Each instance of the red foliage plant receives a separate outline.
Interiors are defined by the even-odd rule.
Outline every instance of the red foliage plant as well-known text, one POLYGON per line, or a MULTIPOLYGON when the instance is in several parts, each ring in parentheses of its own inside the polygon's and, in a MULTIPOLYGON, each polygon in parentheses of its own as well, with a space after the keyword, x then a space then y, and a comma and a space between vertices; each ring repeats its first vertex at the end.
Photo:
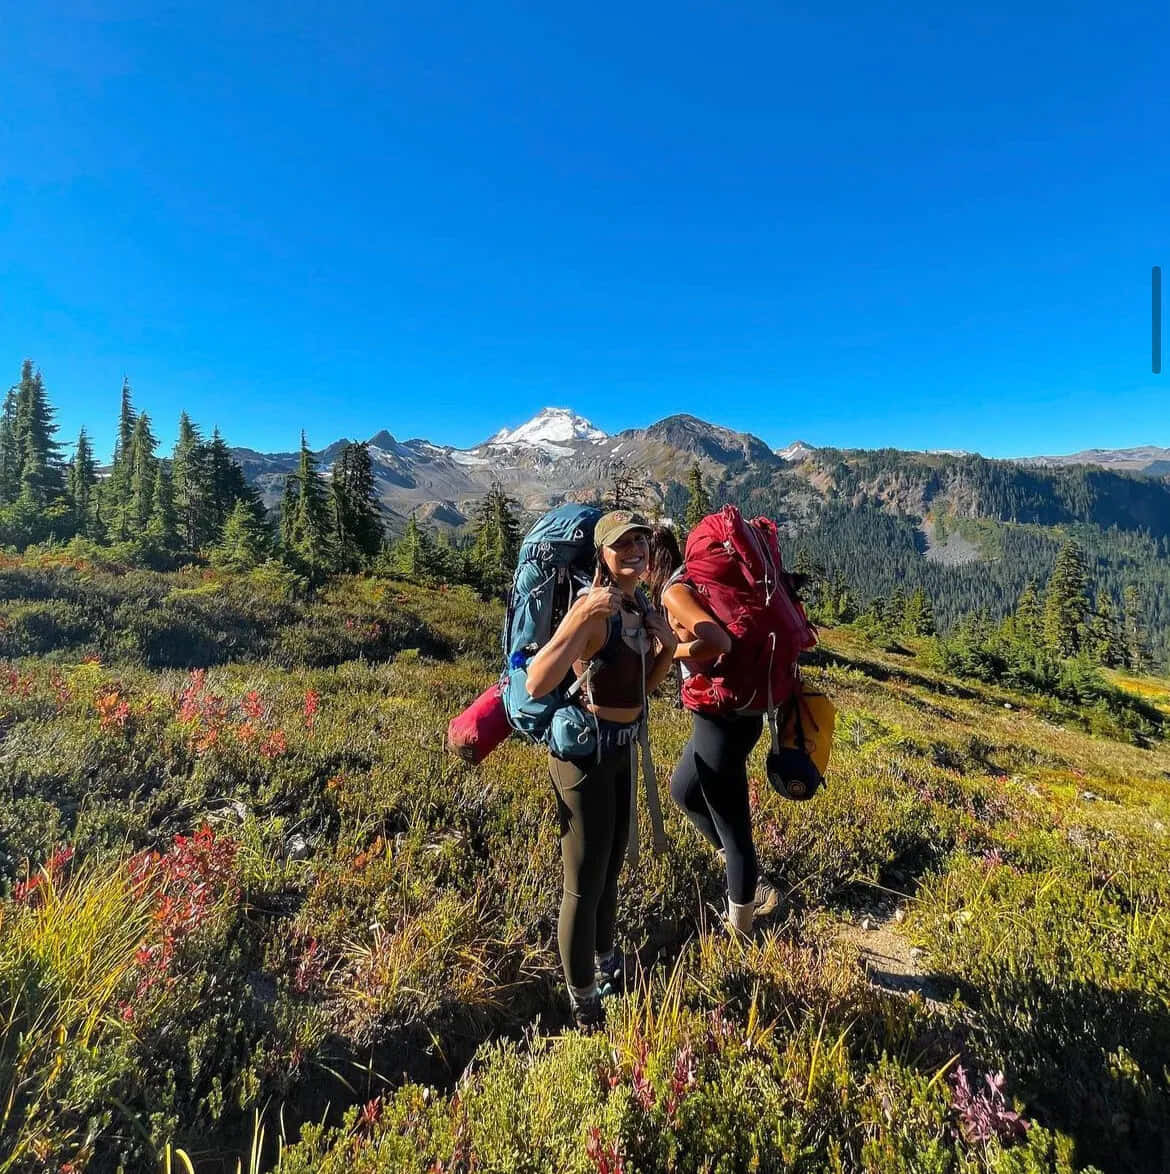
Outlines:
POLYGON ((986 1089, 979 1083, 973 1090, 965 1070, 961 1064, 951 1076, 953 1108, 957 1116, 959 1133, 968 1144, 985 1143, 994 1139, 1004 1143, 1021 1139, 1031 1126, 1021 1115, 1009 1107, 1003 1091, 1005 1080, 1003 1072, 984 1075, 986 1089))
POLYGON ((697 1084, 694 1051, 689 1041, 682 1045, 677 1053, 671 1076, 671 1085, 666 1104, 667 1118, 673 1122, 679 1107, 697 1084))
POLYGON ((154 903, 151 934, 135 955, 140 976, 132 999, 122 1006, 123 1016, 132 1019, 135 1005, 160 982, 173 982, 173 963, 178 948, 211 919, 223 902, 234 903, 240 897, 235 865, 238 845, 231 837, 218 836, 205 822, 193 836, 176 835, 169 850, 164 854, 154 851, 137 853, 128 863, 130 880, 136 891, 148 894, 154 903))
POLYGON ((284 730, 278 729, 271 732, 260 747, 259 753, 266 758, 272 759, 284 754, 287 749, 287 742, 284 730))
POLYGON ((309 938, 297 961, 293 977, 292 986, 294 991, 299 994, 305 994, 320 984, 324 974, 324 961, 320 954, 318 941, 314 938, 309 938))
POLYGON ((40 870, 30 875, 27 880, 16 884, 12 891, 12 897, 15 902, 32 906, 44 890, 40 889, 46 877, 55 882, 73 858, 74 848, 62 845, 56 849, 40 870))
POLYGON ((100 720, 101 729, 125 729, 130 713, 129 701, 123 696, 118 685, 114 684, 100 694, 95 703, 100 720))
POLYGON ((586 1155, 594 1164, 598 1174, 625 1174, 624 1162, 615 1144, 602 1141, 600 1127, 593 1126, 589 1128, 586 1146, 586 1155))
POLYGON ((12 697, 26 698, 30 695, 33 685, 31 676, 21 674, 14 669, 9 668, 4 670, 0 677, 0 681, 3 685, 6 693, 12 697))

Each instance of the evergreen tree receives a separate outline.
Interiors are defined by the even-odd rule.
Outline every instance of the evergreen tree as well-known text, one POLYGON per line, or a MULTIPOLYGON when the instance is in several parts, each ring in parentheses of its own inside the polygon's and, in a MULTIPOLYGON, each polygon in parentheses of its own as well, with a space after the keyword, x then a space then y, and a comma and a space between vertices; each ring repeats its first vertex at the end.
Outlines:
POLYGON ((160 466, 155 473, 151 508, 148 523, 145 529, 146 536, 157 546, 165 550, 173 550, 178 547, 179 541, 174 504, 172 475, 160 466))
POLYGON ((92 536, 92 517, 95 503, 96 467, 86 429, 81 427, 74 455, 68 469, 67 494, 72 510, 75 529, 80 534, 92 536))
POLYGON ((449 532, 439 529, 434 540, 432 550, 434 573, 441 582, 456 583, 466 582, 470 576, 470 568, 465 553, 453 544, 449 532))
POLYGON ((0 506, 10 504, 16 500, 20 491, 20 471, 22 448, 19 439, 17 420, 17 405, 18 385, 12 385, 5 397, 3 411, 0 415, 0 506))
POLYGON ((435 577, 436 563, 432 541, 429 535, 420 526, 413 511, 408 520, 407 526, 401 538, 394 546, 391 559, 393 572, 412 581, 423 582, 435 577))
POLYGON ((134 425, 136 420, 136 413, 132 403, 132 392, 128 381, 128 377, 124 377, 121 393, 120 411, 118 433, 115 445, 114 458, 116 464, 120 458, 128 461, 132 445, 134 425))
POLYGON ((196 552, 211 540, 213 534, 209 502, 209 454, 196 425, 192 423, 186 412, 181 412, 177 438, 172 457, 172 475, 177 526, 182 544, 187 551, 196 552))
POLYGON ((1082 646, 1089 605, 1087 593, 1088 577, 1083 549, 1075 539, 1069 539, 1060 552, 1048 584, 1044 608, 1043 627, 1045 642, 1057 655, 1064 657, 1075 656, 1082 646))
POLYGON ((281 549, 287 552, 292 552, 299 496, 297 473, 289 472, 285 477, 282 493, 278 508, 279 518, 279 538, 281 549))
POLYGON ((1095 663, 1108 667, 1117 667, 1125 662, 1125 646, 1109 592, 1101 589, 1097 594, 1095 610, 1088 623, 1088 651, 1095 663))
POLYGON ((501 484, 495 481, 477 510, 471 559, 472 566, 482 591, 488 594, 501 595, 506 591, 513 577, 520 540, 520 529, 517 517, 518 503, 509 497, 501 484))
POLYGON ((232 491, 235 487, 232 472, 233 460, 219 429, 215 427, 207 452, 206 470, 207 474, 207 524, 211 534, 219 536, 235 504, 236 498, 232 491))
POLYGON ((935 634, 935 625, 932 601, 923 587, 917 586, 907 599, 903 611, 903 629, 912 636, 930 636, 935 634))
POLYGON ((238 500, 224 527, 222 537, 212 552, 212 562, 239 571, 248 571, 263 562, 268 554, 268 535, 253 509, 244 500, 238 500))
POLYGON ((1014 630, 1017 638, 1038 647, 1043 641, 1043 612, 1034 581, 1029 580, 1019 598, 1016 609, 1014 630))
POLYGON ((687 491, 688 495, 685 517, 685 525, 688 530, 693 529, 712 509, 711 499, 704 485, 702 470, 699 461, 694 461, 688 479, 687 491))
POLYGON ((302 431, 299 463, 295 478, 295 490, 292 513, 286 524, 282 509, 282 533, 287 533, 286 551, 314 574, 323 574, 332 569, 331 526, 329 501, 326 489, 319 475, 317 460, 308 448, 305 436, 302 431))
POLYGON ((383 533, 372 466, 368 449, 365 444, 352 443, 345 446, 334 463, 332 471, 332 497, 334 521, 334 535, 339 566, 352 570, 369 563, 382 547, 383 533))
POLYGON ((132 394, 128 378, 124 378, 121 392, 120 415, 111 471, 102 493, 106 525, 112 541, 124 541, 131 535, 131 511, 130 506, 133 439, 136 415, 132 402, 132 394))
POLYGON ((888 600, 882 602, 881 611, 882 617, 886 627, 892 631, 897 631, 903 628, 908 600, 905 591, 901 586, 896 586, 888 600))
POLYGON ((1125 660, 1128 667, 1137 673, 1148 670, 1150 660, 1140 595, 1137 585, 1129 584, 1123 590, 1123 621, 1125 660))
POLYGON ((57 427, 53 422, 54 411, 48 402, 40 372, 33 372, 31 360, 25 360, 17 393, 15 441, 18 447, 19 498, 30 507, 42 509, 63 495, 64 489, 61 466, 60 447, 54 439, 57 427))
POLYGON ((130 537, 136 537, 145 533, 150 521, 154 500, 158 463, 156 455, 157 441, 151 430, 149 415, 142 413, 135 419, 129 452, 129 498, 127 512, 130 537))

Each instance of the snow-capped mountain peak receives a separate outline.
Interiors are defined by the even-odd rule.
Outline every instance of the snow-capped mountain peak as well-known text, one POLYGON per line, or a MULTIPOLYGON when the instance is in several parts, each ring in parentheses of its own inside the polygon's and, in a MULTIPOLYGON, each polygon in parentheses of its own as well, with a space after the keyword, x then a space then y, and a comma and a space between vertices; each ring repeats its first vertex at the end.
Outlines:
POLYGON ((814 450, 803 441, 797 440, 783 449, 775 450, 775 454, 782 459, 786 461, 800 461, 811 454, 814 450))
POLYGON ((527 422, 513 429, 502 429, 484 443, 488 445, 513 445, 517 444, 541 447, 548 445, 562 445, 576 441, 603 441, 607 434, 570 409, 550 407, 544 409, 527 422))

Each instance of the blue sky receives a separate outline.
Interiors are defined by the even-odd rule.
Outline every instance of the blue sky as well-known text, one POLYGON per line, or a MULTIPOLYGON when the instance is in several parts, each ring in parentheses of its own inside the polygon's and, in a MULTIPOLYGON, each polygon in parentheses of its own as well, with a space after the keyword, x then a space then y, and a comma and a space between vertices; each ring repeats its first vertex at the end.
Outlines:
POLYGON ((287 450, 305 427, 314 446, 387 428, 396 435, 469 445, 549 404, 570 406, 611 432, 681 410, 756 433, 769 442, 968 449, 1003 455, 1170 441, 1170 376, 1150 373, 1150 266, 1170 267, 1170 5, 1009 4, 972 6, 839 4, 820 13, 776 4, 416 4, 154 3, 7 5, 0 89, 0 379, 29 355, 40 364, 66 439, 84 423, 108 451, 124 372, 167 446, 181 407, 237 445, 287 450))

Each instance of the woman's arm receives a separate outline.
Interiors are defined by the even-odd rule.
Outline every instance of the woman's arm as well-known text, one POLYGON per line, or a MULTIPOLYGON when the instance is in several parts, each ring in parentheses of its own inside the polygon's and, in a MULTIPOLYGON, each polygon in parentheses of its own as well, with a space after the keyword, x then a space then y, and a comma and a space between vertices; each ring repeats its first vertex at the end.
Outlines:
POLYGON ((608 618, 616 609, 620 592, 615 588, 596 586, 572 605, 550 640, 539 650, 529 663, 526 682, 529 695, 536 700, 552 692, 564 679, 576 661, 587 660, 600 649, 608 630, 608 618))
POLYGON ((658 650, 653 663, 647 671, 646 684, 647 695, 651 694, 665 678, 668 674, 672 665, 678 641, 664 615, 656 609, 647 613, 644 622, 647 634, 658 643, 658 650))
POLYGON ((731 647, 731 639, 726 631, 696 599, 694 592, 681 583, 675 583, 663 594, 663 602, 669 613, 672 622, 692 635, 690 640, 680 640, 674 654, 675 659, 690 659, 700 661, 713 660, 729 651, 731 647))

